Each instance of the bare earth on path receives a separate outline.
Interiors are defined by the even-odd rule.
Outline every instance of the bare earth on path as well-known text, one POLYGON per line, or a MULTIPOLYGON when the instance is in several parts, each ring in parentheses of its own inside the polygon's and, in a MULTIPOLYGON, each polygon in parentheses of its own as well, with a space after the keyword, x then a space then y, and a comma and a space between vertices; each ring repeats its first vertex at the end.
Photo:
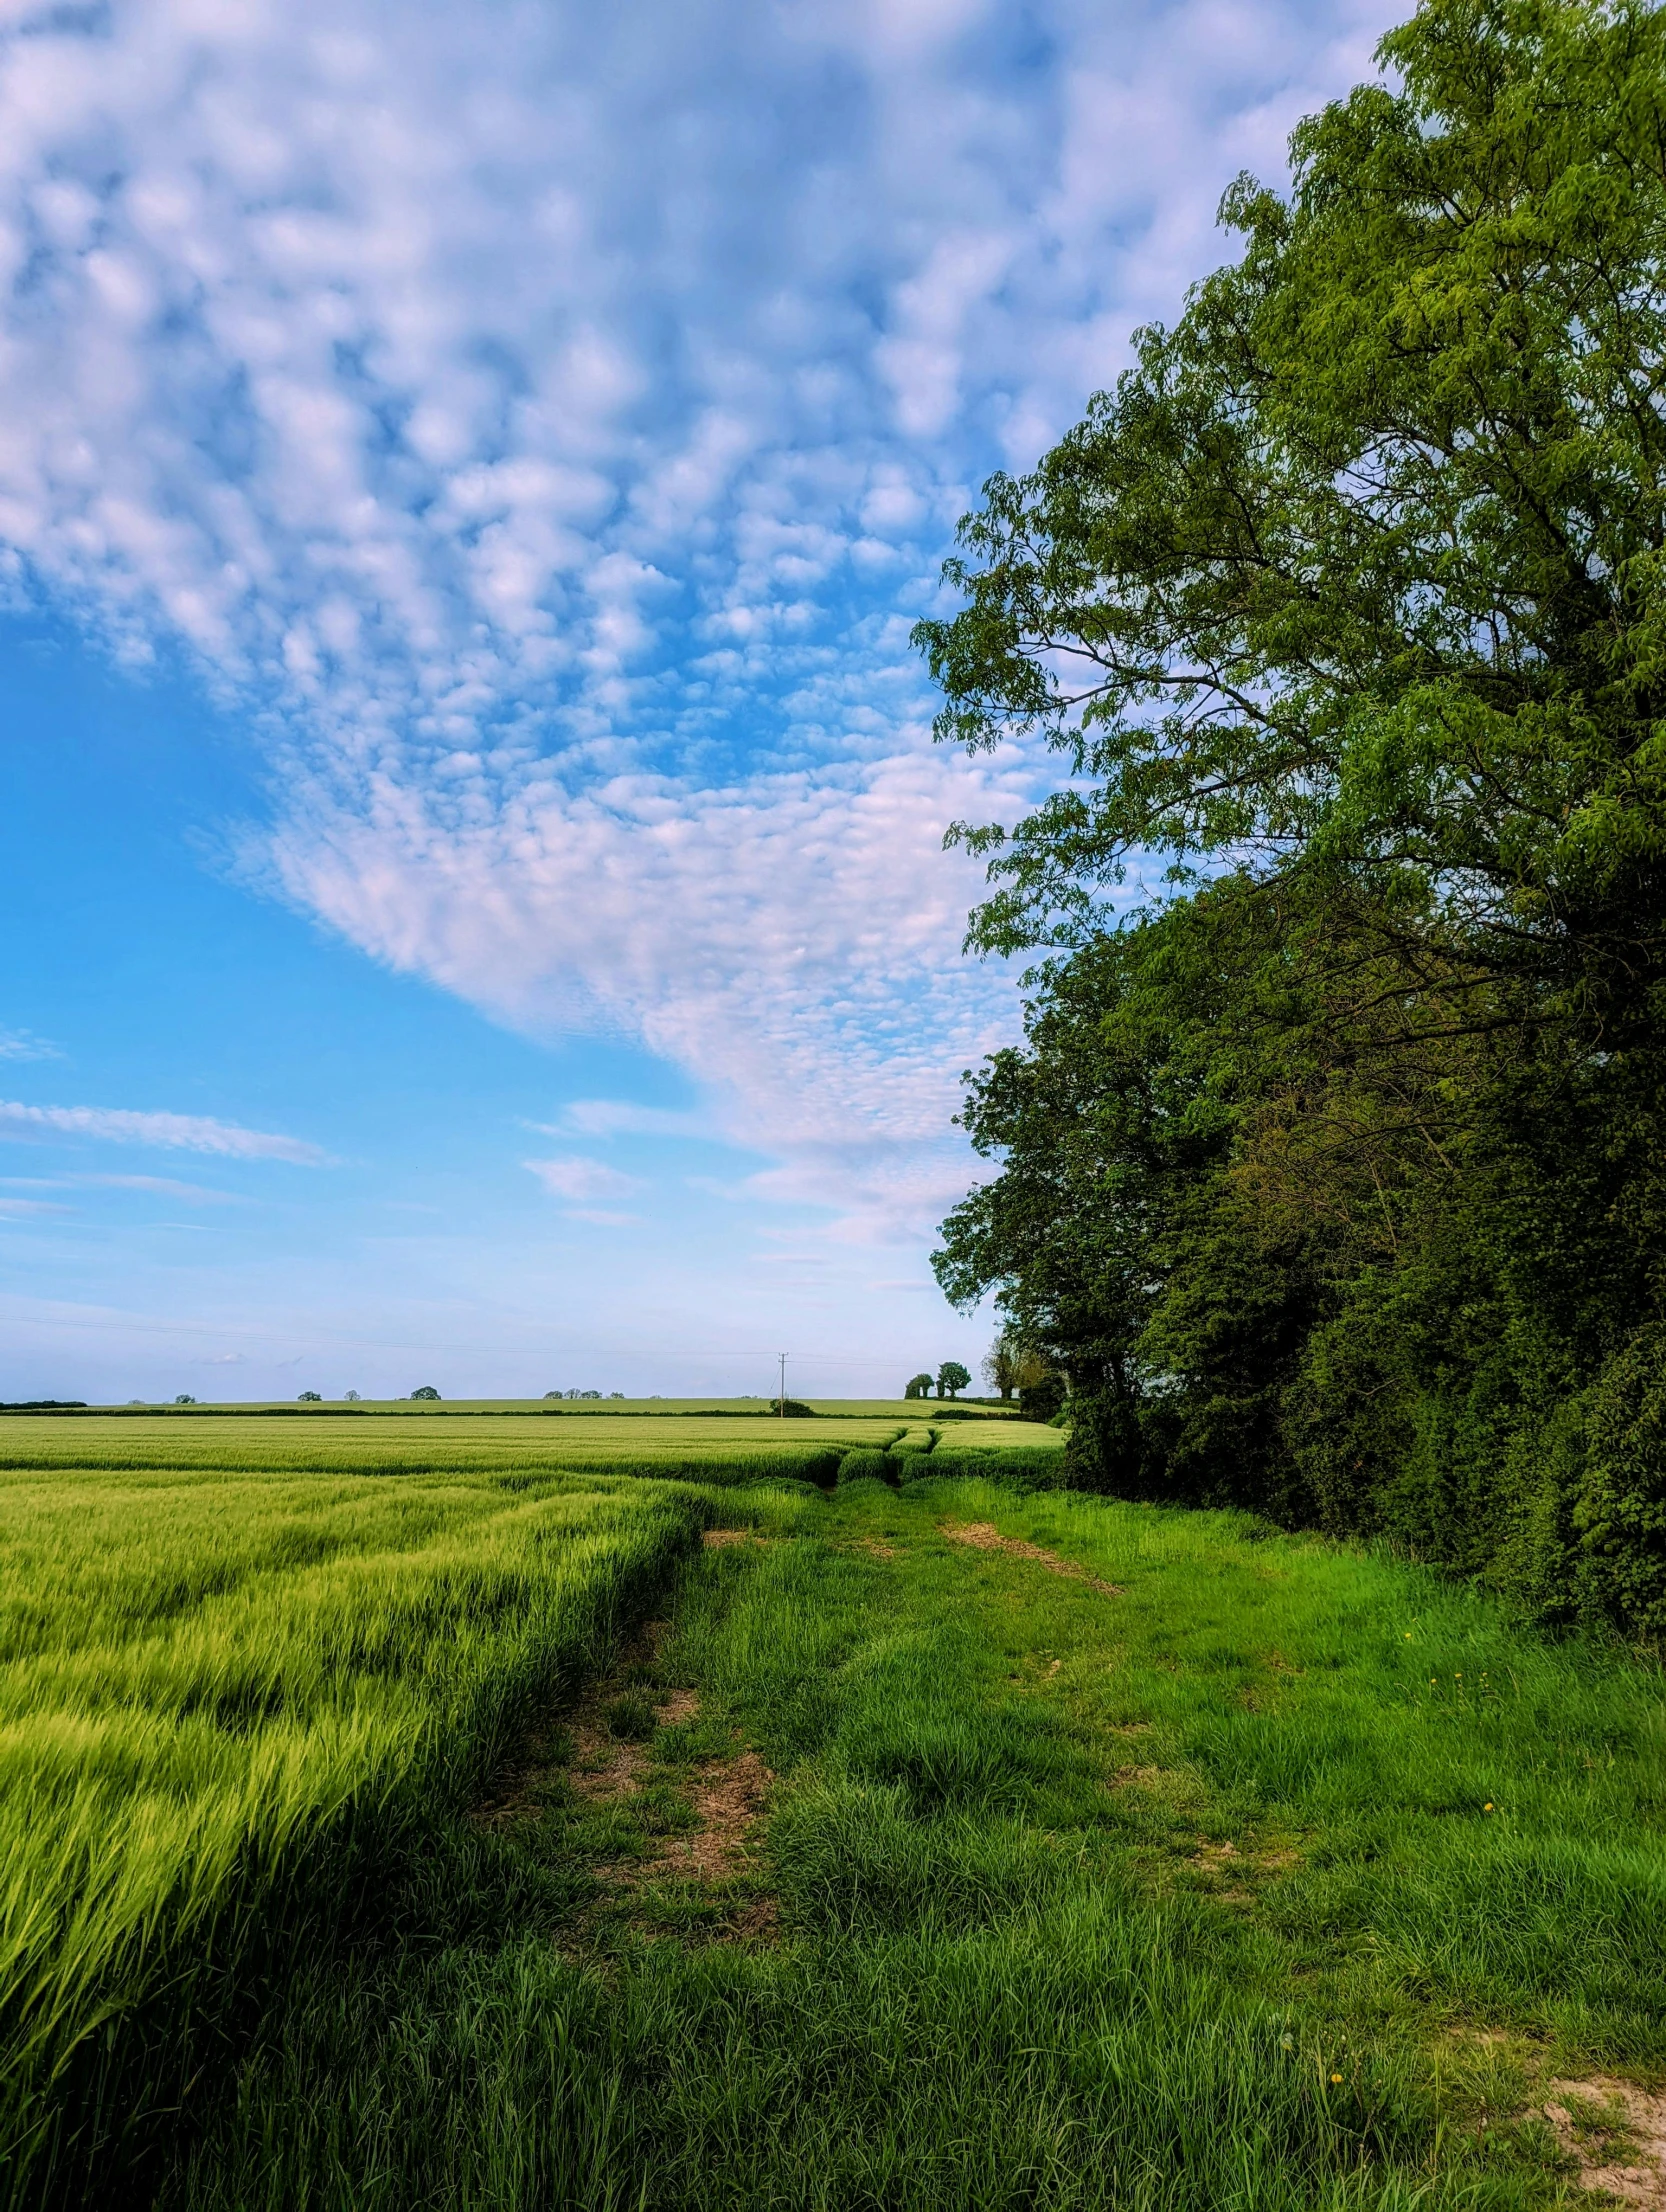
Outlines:
POLYGON ((1551 2097, 1543 2109, 1564 2152, 1578 2162, 1581 2189, 1605 2192, 1636 2212, 1666 2212, 1666 2093, 1650 2092, 1616 2077, 1596 2076, 1584 2081, 1553 2080, 1551 2097))
POLYGON ((1089 1587, 1105 1595, 1116 1596, 1124 1594, 1122 1587, 1092 1576, 1085 1568, 1050 1551, 1020 1539, 1004 1537, 992 1524, 980 1522, 945 1528, 944 1533, 953 1541, 981 1550, 1027 1559, 1043 1566, 1050 1572, 1085 1583, 1089 1587))

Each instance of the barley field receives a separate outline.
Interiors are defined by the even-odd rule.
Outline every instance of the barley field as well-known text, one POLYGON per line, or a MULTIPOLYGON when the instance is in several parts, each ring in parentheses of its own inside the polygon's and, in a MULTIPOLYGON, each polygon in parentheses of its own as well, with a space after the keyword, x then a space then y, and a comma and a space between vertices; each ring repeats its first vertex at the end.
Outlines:
POLYGON ((581 1406, 544 1413, 517 1407, 482 1412, 429 1407, 91 1410, 84 1413, 0 1413, 0 1469, 216 1469, 232 1472, 330 1471, 361 1474, 496 1473, 589 1470, 683 1475, 709 1481, 752 1477, 764 1471, 830 1482, 840 1456, 859 1448, 885 1450, 906 1433, 945 1441, 954 1448, 1061 1450, 1062 1433, 1036 1424, 992 1418, 932 1422, 867 1412, 778 1419, 721 1408, 682 1407, 676 1413, 598 1412, 581 1406))
POLYGON ((254 1961, 271 1962, 413 1826, 464 1800, 535 1702, 578 1680, 698 1522, 690 1500, 654 1482, 553 1475, 521 1488, 462 1470, 437 1480, 181 1467, 17 1467, 15 1450, 0 1490, 0 2164, 22 2203, 177 2097, 200 2048, 194 2020, 213 2021, 254 1961), (135 2073, 122 2044, 147 2045, 152 2058, 135 2073), (86 2138, 79 2148, 62 2135, 68 2113, 86 2138))

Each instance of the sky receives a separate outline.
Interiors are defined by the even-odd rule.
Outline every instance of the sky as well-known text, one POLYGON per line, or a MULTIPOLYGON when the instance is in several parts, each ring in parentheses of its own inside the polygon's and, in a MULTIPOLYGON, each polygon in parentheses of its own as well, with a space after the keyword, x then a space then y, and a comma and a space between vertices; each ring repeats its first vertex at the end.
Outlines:
POLYGON ((929 1271, 935 1224, 987 1169, 953 1126, 962 1070, 1019 1033, 1017 976, 960 949, 979 875, 942 837, 951 820, 1012 821, 1045 788, 1051 763, 1018 750, 970 760, 931 743, 932 692, 907 632, 944 600, 938 568, 989 473, 1028 467, 1128 360, 1131 336, 1230 251, 1213 211, 1240 170, 1279 180, 1293 122, 1363 77, 1394 10, 1370 0, 541 0, 395 7, 378 0, 0 1, 0 1396, 86 1399, 539 1394, 554 1388, 767 1395, 784 1350, 795 1395, 894 1395, 913 1371, 987 1350, 994 1316, 953 1314, 929 1271))

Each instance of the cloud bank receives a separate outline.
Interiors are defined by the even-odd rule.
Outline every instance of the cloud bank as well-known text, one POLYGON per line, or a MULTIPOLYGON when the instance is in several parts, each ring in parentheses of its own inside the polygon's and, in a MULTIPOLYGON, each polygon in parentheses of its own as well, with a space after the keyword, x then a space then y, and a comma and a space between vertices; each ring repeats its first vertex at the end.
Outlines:
POLYGON ((385 0, 123 0, 86 10, 0 9, 0 529, 14 589, 66 605, 133 664, 177 648, 263 731, 281 798, 241 847, 250 872, 384 962, 425 975, 521 1029, 629 1033, 688 1072, 717 1128, 773 1160, 754 1197, 835 1206, 853 1237, 917 1232, 966 1181, 948 1128, 959 1068, 1012 1030, 1011 982, 959 959, 973 872, 939 847, 947 820, 1020 809, 1035 764, 967 765, 932 750, 921 674, 905 644, 954 523, 992 466, 1025 464, 1123 360, 1128 331, 1217 256, 1212 205, 1238 168, 1277 171, 1292 120, 1361 73, 1390 11, 1377 0, 1091 0, 700 0, 408 10, 385 0))

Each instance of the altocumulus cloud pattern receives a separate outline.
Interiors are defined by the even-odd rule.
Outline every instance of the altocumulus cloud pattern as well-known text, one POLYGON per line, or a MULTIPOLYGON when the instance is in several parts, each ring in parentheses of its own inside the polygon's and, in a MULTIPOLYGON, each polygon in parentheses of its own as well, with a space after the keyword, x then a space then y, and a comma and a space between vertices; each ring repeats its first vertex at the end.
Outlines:
POLYGON ((636 0, 402 8, 367 0, 119 0, 83 8, 0 6, 0 527, 13 591, 66 605, 126 659, 180 649, 266 732, 281 799, 243 841, 247 867, 372 955, 427 976, 522 1029, 606 1027, 637 1037, 690 1072, 722 1131, 772 1157, 761 1192, 834 1204, 858 1237, 929 1222, 967 1179, 946 1129, 960 1066, 1011 1030, 1011 982, 958 956, 974 872, 939 844, 952 817, 1009 818, 1036 763, 967 764, 932 749, 923 677, 906 645, 957 517, 993 466, 1026 464, 1116 371, 1132 324, 1173 309, 1185 279, 1215 258, 1213 203, 1239 168, 1277 174, 1294 117, 1363 73, 1390 9, 1335 0, 1235 0, 1229 5, 943 0, 636 0))

